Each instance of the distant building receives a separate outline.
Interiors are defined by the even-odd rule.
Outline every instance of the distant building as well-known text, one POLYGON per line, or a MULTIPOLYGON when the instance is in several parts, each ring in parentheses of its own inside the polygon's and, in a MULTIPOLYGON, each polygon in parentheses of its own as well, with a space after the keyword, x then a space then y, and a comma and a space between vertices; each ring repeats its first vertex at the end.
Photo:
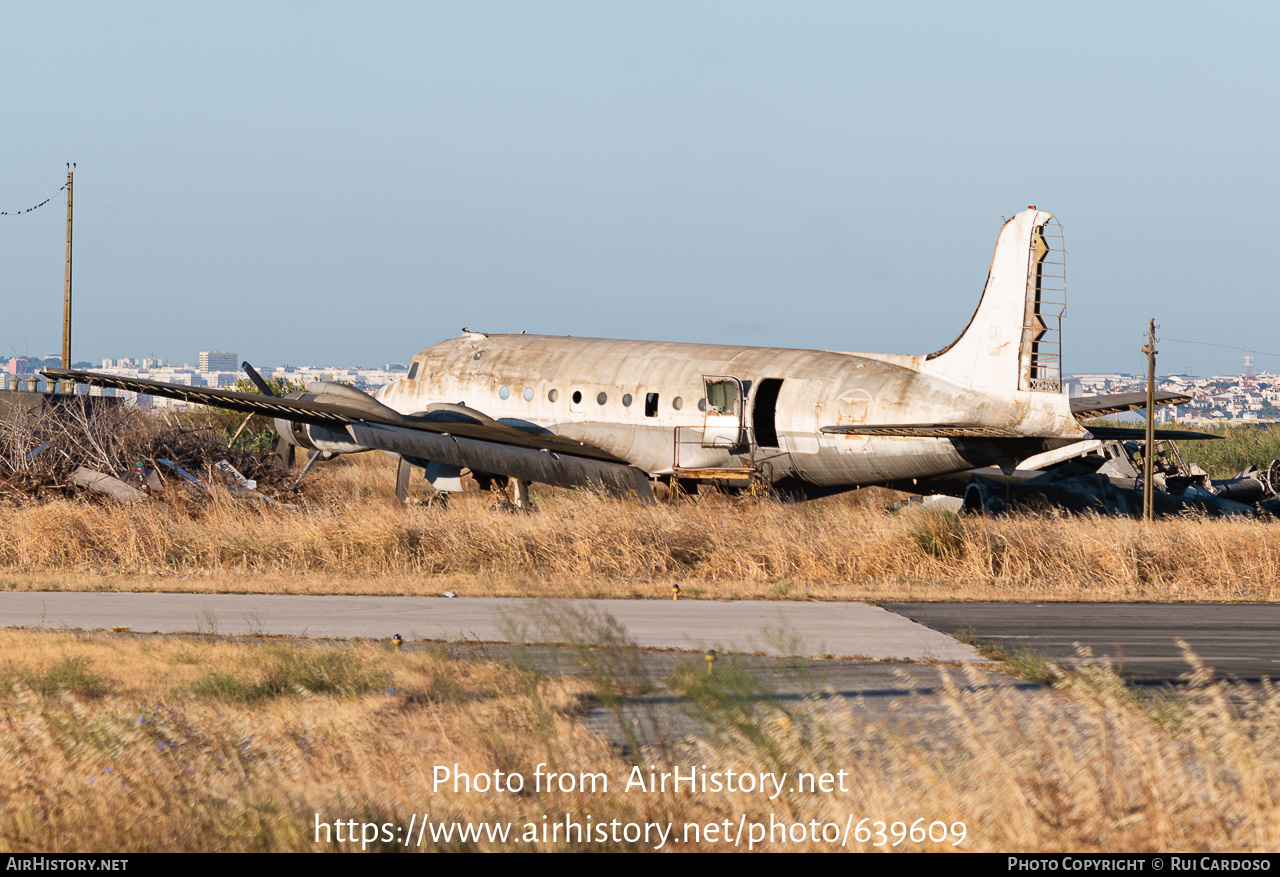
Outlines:
POLYGON ((228 371, 233 372, 239 370, 238 354, 234 352, 212 351, 200 351, 199 356, 199 362, 198 371, 204 374, 211 372, 228 371))

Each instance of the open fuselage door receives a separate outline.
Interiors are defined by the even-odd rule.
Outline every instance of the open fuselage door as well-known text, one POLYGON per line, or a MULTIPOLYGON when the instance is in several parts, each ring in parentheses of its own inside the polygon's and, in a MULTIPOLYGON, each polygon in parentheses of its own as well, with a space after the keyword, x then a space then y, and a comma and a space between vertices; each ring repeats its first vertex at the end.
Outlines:
POLYGON ((744 424, 745 409, 743 384, 738 378, 730 376, 704 376, 705 404, 702 446, 734 450, 747 446, 744 424))

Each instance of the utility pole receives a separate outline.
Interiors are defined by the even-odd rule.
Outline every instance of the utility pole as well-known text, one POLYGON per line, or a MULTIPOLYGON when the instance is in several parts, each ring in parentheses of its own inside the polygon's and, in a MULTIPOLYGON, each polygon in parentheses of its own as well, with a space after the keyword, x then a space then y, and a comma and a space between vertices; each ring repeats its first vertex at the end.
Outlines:
POLYGON ((73 219, 73 181, 75 164, 68 163, 67 168, 68 177, 67 184, 67 221, 64 294, 64 318, 61 363, 63 369, 71 369, 71 325, 72 303, 72 241, 73 219))
POLYGON ((1141 349, 1147 357, 1147 386, 1145 447, 1143 456, 1144 466, 1144 520, 1150 522, 1154 516, 1153 478, 1155 446, 1154 431, 1155 356, 1157 352, 1155 348, 1154 317, 1149 321, 1148 344, 1141 349))

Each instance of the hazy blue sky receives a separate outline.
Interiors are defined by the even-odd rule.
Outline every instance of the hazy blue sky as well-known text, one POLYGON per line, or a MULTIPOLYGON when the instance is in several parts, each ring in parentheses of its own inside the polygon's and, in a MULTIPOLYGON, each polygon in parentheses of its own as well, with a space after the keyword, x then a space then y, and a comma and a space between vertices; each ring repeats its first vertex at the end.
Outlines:
MULTIPOLYGON (((1001 220, 1033 203, 1061 218, 1069 250, 1065 364, 1067 371, 1140 371, 1146 318, 1156 316, 1164 336, 1280 352, 1275 245, 1280 12, 1275 4, 669 3, 7 3, 0 17, 0 210, 23 209, 53 194, 77 161, 74 359, 154 355, 183 363, 202 349, 234 350, 259 364, 382 364, 469 329, 915 353, 948 344, 965 324, 979 297, 1001 220)), ((59 350, 65 211, 57 199, 35 213, 0 219, 0 356, 59 350)), ((1239 371, 1239 352, 1164 341, 1160 370, 1239 371)), ((1255 361, 1280 372, 1280 356, 1255 361)))

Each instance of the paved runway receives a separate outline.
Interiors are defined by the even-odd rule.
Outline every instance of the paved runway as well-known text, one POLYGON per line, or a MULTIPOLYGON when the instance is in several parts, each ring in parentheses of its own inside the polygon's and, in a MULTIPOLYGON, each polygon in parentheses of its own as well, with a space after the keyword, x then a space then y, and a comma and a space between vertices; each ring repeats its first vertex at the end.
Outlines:
POLYGON ((397 633, 408 639, 546 643, 607 640, 611 635, 605 616, 613 618, 641 648, 726 651, 809 657, 853 657, 884 660, 981 662, 976 650, 904 617, 864 603, 755 602, 603 600, 527 600, 492 598, 448 598, 41 592, 0 592, 0 626, 90 629, 126 627, 135 632, 292 635, 319 638, 388 638, 397 633))
POLYGON ((884 607, 949 635, 968 628, 980 641, 1002 644, 1010 653, 1022 647, 1071 663, 1080 660, 1075 643, 1089 646, 1097 658, 1107 657, 1131 681, 1148 684, 1175 682, 1191 669, 1177 641, 1182 639, 1221 678, 1257 681, 1264 677, 1280 678, 1280 604, 1144 604, 1058 603, 1028 604, 986 603, 893 603, 884 607))
POLYGON ((1070 663, 1078 659, 1076 643, 1090 646, 1097 657, 1112 660, 1126 677, 1141 683, 1174 682, 1190 668, 1176 641, 1183 640, 1221 677, 1243 679, 1280 678, 1280 604, 894 603, 880 608, 861 603, 596 600, 524 600, 489 598, 342 597, 44 592, 0 592, 0 626, 95 629, 125 626, 136 632, 199 632, 307 636, 317 638, 387 638, 398 632, 407 639, 558 643, 626 636, 645 649, 704 650, 781 655, 920 661, 976 661, 976 649, 956 642, 951 635, 967 628, 981 641, 1003 644, 1010 652, 1024 647, 1070 663), (621 629, 610 632, 606 618, 615 619, 621 629))

